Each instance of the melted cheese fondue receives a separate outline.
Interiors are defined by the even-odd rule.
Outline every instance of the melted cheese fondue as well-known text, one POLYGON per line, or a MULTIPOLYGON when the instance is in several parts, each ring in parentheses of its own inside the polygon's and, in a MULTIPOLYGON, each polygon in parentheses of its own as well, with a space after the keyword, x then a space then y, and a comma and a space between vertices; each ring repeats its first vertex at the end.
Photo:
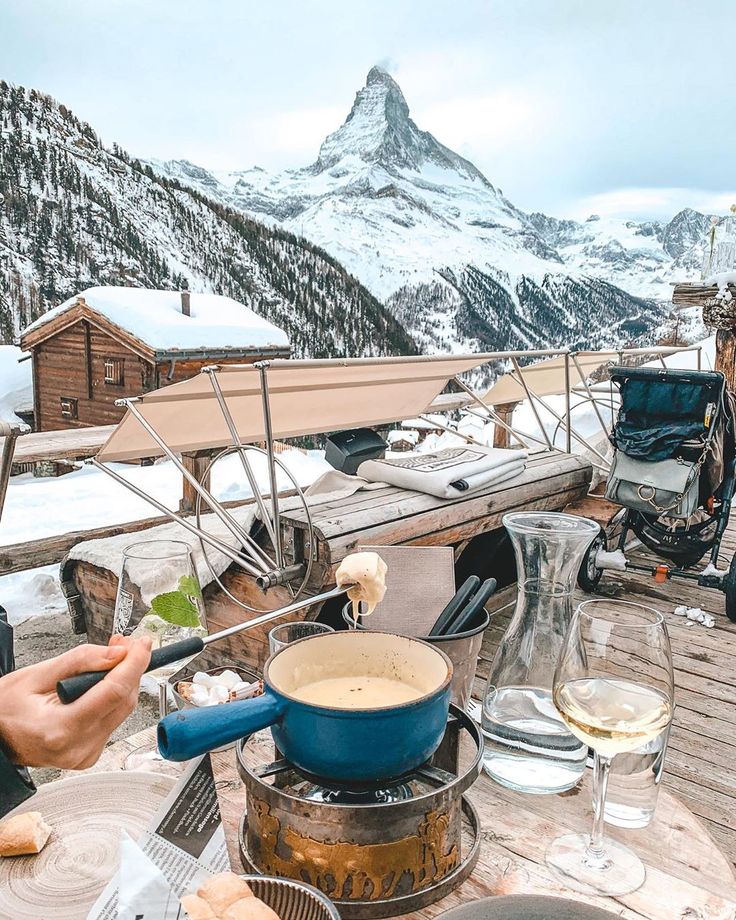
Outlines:
POLYGON ((337 708, 366 709, 395 706, 418 699, 423 695, 422 691, 402 681, 376 676, 348 676, 323 679, 309 683, 291 692, 296 699, 308 703, 337 708))

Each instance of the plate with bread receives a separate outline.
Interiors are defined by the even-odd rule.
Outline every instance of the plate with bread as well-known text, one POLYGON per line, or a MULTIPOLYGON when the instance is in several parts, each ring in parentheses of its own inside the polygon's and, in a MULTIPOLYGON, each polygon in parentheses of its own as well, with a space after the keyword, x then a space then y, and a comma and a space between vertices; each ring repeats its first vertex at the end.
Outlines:
POLYGON ((36 794, 0 821, 0 916, 23 920, 76 920, 86 915, 100 893, 119 867, 121 830, 136 840, 149 824, 177 781, 162 774, 117 771, 83 774, 41 786, 36 794))

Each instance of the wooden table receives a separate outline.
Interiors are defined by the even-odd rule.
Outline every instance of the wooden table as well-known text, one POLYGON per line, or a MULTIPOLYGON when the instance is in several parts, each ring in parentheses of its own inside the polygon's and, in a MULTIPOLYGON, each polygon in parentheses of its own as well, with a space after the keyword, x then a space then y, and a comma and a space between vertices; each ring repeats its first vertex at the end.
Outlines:
MULTIPOLYGON (((561 833, 589 830, 591 822, 590 770, 582 785, 565 794, 554 796, 528 796, 503 789, 483 774, 469 791, 481 817, 481 851, 478 863, 470 879, 443 900, 410 916, 427 920, 461 903, 491 895, 512 894, 550 894, 595 904, 630 920, 733 920, 736 916, 736 879, 728 862, 699 821, 676 797, 662 790, 654 820, 647 829, 623 831, 607 825, 607 833, 633 847, 647 864, 647 880, 641 889, 621 899, 589 898, 564 888, 554 881, 543 862, 547 845, 561 833)), ((245 806, 245 794, 235 768, 234 751, 211 755, 233 871, 241 871, 238 844, 238 825, 245 806)), ((148 729, 109 747, 93 770, 119 769, 129 752, 153 740, 153 729, 148 729)))

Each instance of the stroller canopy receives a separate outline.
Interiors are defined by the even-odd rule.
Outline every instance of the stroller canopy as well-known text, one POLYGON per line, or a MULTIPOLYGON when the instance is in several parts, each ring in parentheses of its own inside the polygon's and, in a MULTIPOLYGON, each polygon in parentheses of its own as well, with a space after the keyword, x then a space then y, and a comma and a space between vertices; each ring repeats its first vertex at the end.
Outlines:
POLYGON ((611 379, 620 390, 621 404, 616 425, 611 437, 615 447, 630 457, 652 461, 657 461, 673 457, 686 441, 706 441, 720 425, 724 404, 725 379, 721 373, 671 369, 614 367, 611 371, 611 379))

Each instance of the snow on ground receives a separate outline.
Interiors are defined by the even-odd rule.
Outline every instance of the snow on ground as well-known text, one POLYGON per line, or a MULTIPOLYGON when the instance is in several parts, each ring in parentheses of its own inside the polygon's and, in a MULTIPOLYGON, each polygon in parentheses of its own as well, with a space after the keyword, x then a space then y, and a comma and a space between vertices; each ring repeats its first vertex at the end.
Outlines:
POLYGON ((16 414, 16 410, 23 410, 33 408, 32 376, 32 367, 30 359, 19 363, 21 357, 29 357, 14 345, 0 345, 0 421, 12 422, 16 423, 21 421, 16 414))
MULTIPOLYGON (((35 478, 30 473, 12 477, 0 526, 0 545, 9 545, 78 530, 84 530, 158 515, 156 509, 92 466, 82 465, 78 470, 58 478, 35 478)), ((51 566, 0 577, 0 602, 8 611, 11 622, 17 623, 30 616, 62 611, 64 604, 58 582, 58 566, 51 566), (48 580, 49 575, 55 582, 53 589, 48 580)), ((118 464, 111 465, 121 476, 175 510, 182 494, 181 476, 170 461, 147 467, 118 464)), ((237 456, 230 456, 214 466, 212 477, 212 491, 216 498, 226 501, 248 497, 252 494, 237 456)), ((306 455, 297 450, 290 450, 278 456, 302 487, 311 483, 330 467, 317 450, 306 455)), ((253 453, 252 464, 256 478, 266 491, 268 479, 265 456, 253 453)), ((279 486, 283 489, 293 488, 285 473, 279 471, 279 486)))

